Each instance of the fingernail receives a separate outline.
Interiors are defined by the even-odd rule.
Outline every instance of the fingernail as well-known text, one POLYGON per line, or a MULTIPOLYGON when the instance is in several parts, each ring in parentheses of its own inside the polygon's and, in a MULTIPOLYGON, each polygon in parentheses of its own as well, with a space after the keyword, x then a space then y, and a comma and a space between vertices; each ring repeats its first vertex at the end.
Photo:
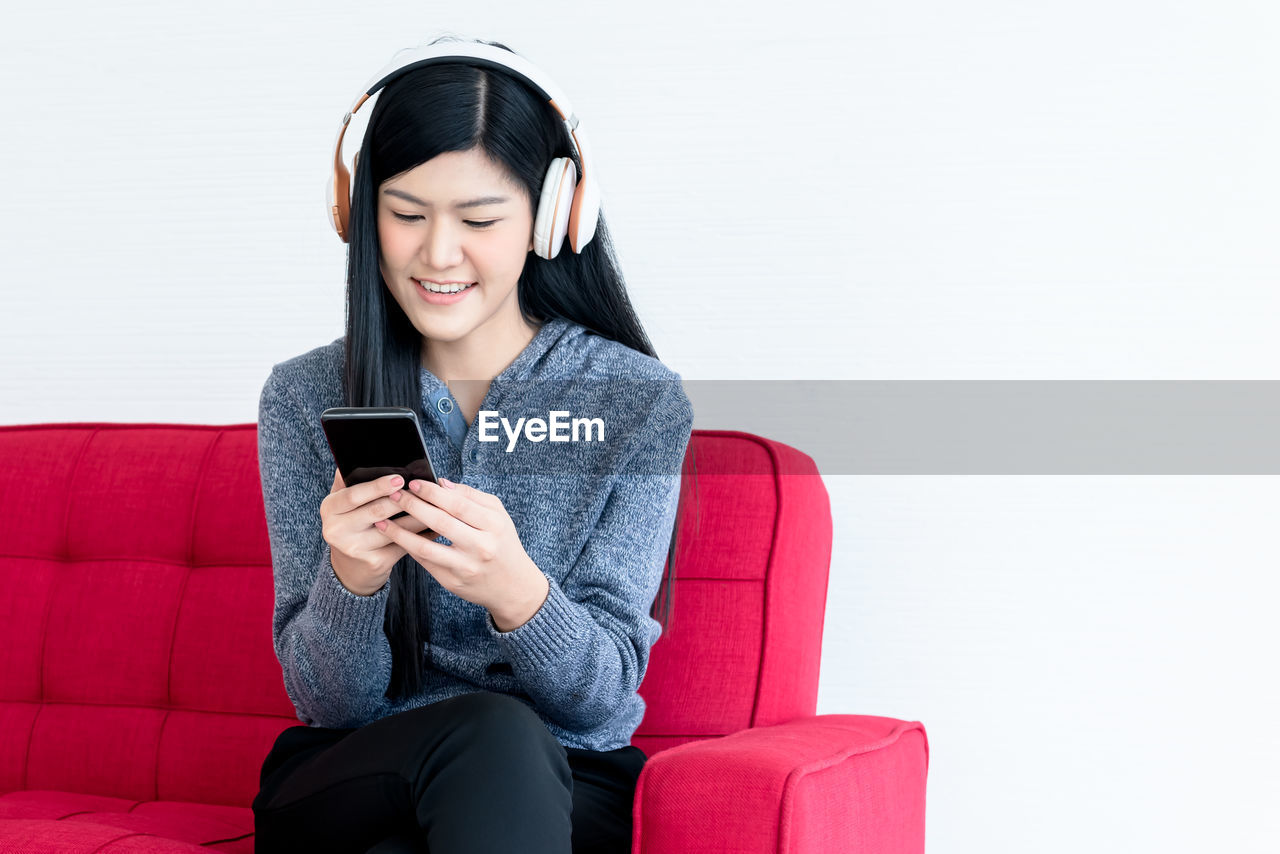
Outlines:
POLYGON ((455 484, 447 479, 442 477, 438 479, 440 484, 446 487, 451 489, 455 488, 455 484))
POLYGON ((398 488, 404 483, 401 477, 397 476, 392 478, 391 482, 391 486, 398 488))
POLYGON ((422 481, 416 481, 411 482, 409 488, 415 493, 420 493, 423 487, 422 481))

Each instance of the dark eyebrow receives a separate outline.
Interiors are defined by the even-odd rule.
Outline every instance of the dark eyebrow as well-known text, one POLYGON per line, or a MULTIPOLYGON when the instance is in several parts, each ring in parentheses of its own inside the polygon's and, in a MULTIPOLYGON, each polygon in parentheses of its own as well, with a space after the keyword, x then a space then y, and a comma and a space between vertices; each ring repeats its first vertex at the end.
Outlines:
MULTIPOLYGON (((454 209, 471 208, 489 205, 506 203, 511 199, 501 196, 488 196, 466 201, 454 203, 454 209)), ((396 197, 423 207, 431 207, 431 205, 406 192, 392 188, 383 189, 384 194, 396 197)))

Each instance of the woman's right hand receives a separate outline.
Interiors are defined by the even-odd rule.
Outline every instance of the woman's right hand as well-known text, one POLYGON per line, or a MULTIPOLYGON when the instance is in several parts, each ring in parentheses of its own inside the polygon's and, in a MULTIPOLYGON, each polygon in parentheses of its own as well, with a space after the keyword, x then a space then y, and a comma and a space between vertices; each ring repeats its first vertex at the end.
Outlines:
POLYGON ((323 538, 330 546, 332 565, 336 576, 348 590, 359 595, 370 596, 378 592, 387 580, 393 567, 407 552, 373 525, 377 521, 386 520, 414 533, 421 533, 427 529, 426 525, 411 515, 390 520, 404 509, 388 496, 404 489, 403 477, 394 474, 345 488, 339 470, 335 468, 335 476, 330 493, 320 504, 323 538), (397 487, 392 485, 397 477, 402 481, 397 487))

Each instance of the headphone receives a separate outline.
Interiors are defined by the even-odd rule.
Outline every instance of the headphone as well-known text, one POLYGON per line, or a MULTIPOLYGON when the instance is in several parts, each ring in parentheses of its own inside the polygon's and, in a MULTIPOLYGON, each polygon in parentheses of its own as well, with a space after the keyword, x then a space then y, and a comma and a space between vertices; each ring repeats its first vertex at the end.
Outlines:
MULTIPOLYGON (((488 44, 463 42, 447 45, 432 45, 401 49, 365 86, 343 118, 335 143, 333 173, 327 185, 327 203, 332 225, 343 243, 349 242, 351 177, 342 160, 342 139, 353 115, 368 99, 391 81, 412 70, 429 64, 453 62, 505 72, 530 85, 546 99, 565 123, 572 144, 582 163, 583 175, 580 181, 572 157, 553 158, 545 174, 534 224, 534 250, 539 257, 549 260, 557 256, 567 234, 573 252, 580 254, 594 236, 601 203, 601 193, 593 171, 587 164, 589 148, 581 123, 566 96, 545 73, 517 54, 488 44)), ((358 166, 359 150, 353 157, 352 174, 358 166)))

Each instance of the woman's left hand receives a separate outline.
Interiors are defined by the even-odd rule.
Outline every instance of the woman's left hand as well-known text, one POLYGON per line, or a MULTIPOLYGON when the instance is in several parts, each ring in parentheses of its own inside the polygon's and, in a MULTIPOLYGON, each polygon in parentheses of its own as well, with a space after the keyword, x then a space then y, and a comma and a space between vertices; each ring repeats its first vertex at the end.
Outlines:
POLYGON ((383 520, 375 525, 384 535, 402 547, 447 590, 490 611, 500 630, 509 631, 528 621, 540 608, 550 587, 547 578, 524 550, 514 523, 498 497, 467 485, 453 483, 442 478, 439 484, 417 479, 409 481, 409 491, 401 490, 393 494, 408 514, 450 540, 452 545, 442 544, 383 520))

